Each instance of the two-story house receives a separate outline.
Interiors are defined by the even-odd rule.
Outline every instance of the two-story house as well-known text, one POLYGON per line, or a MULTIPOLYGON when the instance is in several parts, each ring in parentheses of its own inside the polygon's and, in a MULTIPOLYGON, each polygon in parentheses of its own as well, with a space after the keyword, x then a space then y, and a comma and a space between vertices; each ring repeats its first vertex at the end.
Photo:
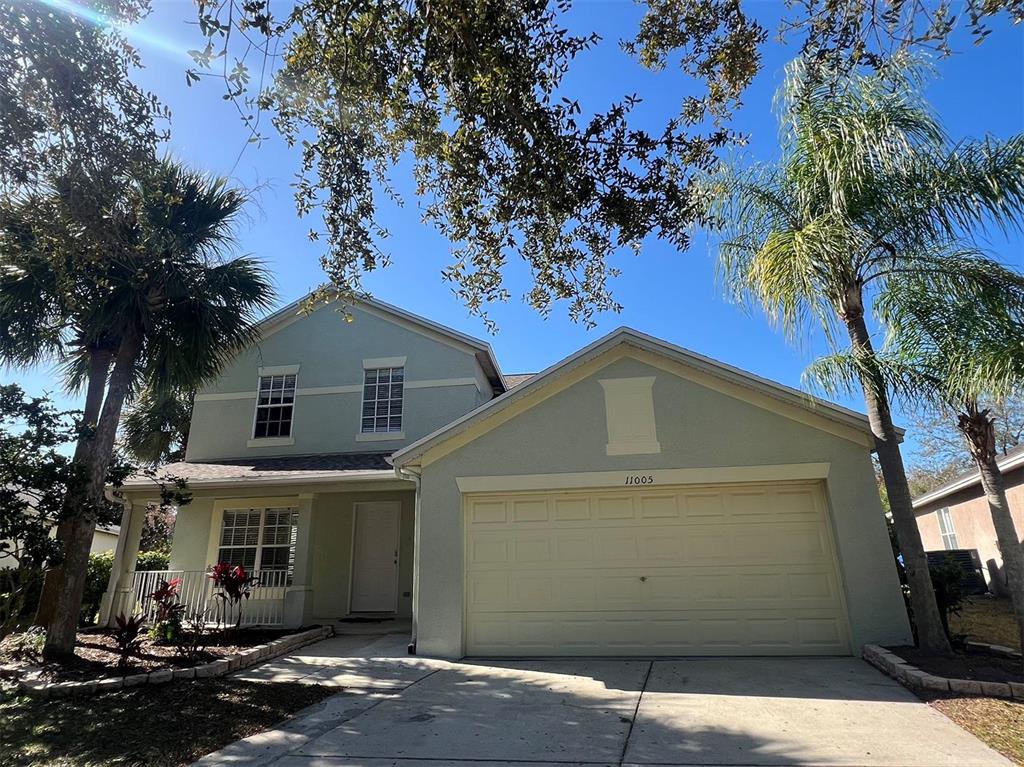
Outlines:
MULTIPOLYGON (((866 642, 901 643, 910 637, 870 461, 873 440, 864 416, 628 329, 620 329, 517 386, 503 376, 488 344, 374 299, 351 306, 348 318, 329 305, 304 315, 294 303, 264 321, 259 342, 228 364, 218 380, 197 395, 186 460, 166 470, 188 479, 195 500, 178 512, 171 563, 191 604, 209 597, 207 570, 216 563, 240 564, 261 579, 245 609, 247 622, 291 626, 381 620, 408 627, 416 652, 433 655, 542 655, 851 654, 866 642)), ((126 484, 122 540, 106 603, 108 617, 143 601, 157 575, 131 572, 143 509, 155 493, 141 478, 126 484)))

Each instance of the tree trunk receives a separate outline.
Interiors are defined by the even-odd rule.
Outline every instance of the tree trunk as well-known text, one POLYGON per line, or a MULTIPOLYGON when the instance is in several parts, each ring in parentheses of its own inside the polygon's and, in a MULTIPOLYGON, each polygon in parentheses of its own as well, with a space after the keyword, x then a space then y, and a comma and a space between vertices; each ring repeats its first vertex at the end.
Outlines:
POLYGON ((48 623, 44 654, 48 659, 73 654, 87 571, 89 551, 96 524, 96 511, 106 503, 104 496, 106 474, 112 458, 115 439, 122 409, 135 373, 135 368, 142 344, 141 335, 132 328, 123 337, 118 349, 92 443, 84 458, 88 478, 80 497, 72 500, 79 502, 79 512, 72 517, 65 544, 64 574, 57 595, 54 613, 48 623))
POLYGON ((926 652, 938 655, 951 655, 952 649, 941 620, 922 542, 913 509, 911 496, 896 429, 893 423, 886 390, 864 319, 860 286, 850 294, 840 316, 846 325, 855 354, 864 366, 860 375, 867 413, 874 437, 876 450, 887 492, 895 531, 904 563, 919 647, 926 652))
POLYGON ((985 493, 1003 562, 1003 568, 1018 629, 1018 639, 1024 646, 1024 550, 1008 504, 1003 476, 998 466, 994 425, 988 410, 979 409, 977 402, 967 402, 964 413, 960 414, 958 426, 965 437, 970 451, 979 469, 982 487, 985 493))
MULTIPOLYGON (((82 418, 82 430, 77 439, 74 457, 76 463, 84 462, 93 442, 94 435, 103 402, 112 355, 108 349, 90 349, 89 354, 89 368, 86 393, 82 418)), ((63 577, 63 564, 47 570, 34 621, 37 626, 47 626, 52 618, 63 577)), ((58 525, 57 539, 62 542, 66 541, 71 529, 71 516, 68 512, 73 504, 73 499, 69 496, 65 501, 65 512, 63 521, 58 525)))

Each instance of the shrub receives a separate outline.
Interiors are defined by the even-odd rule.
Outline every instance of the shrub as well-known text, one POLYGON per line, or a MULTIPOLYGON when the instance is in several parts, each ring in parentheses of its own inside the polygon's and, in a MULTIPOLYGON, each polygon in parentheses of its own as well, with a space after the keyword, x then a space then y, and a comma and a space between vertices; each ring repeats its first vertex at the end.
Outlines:
POLYGON ((163 550, 150 551, 140 552, 136 561, 135 569, 139 571, 160 571, 169 569, 170 559, 169 551, 163 550))
POLYGON ((45 643, 45 630, 41 627, 33 627, 23 632, 10 634, 0 642, 0 655, 15 660, 22 660, 33 661, 41 659, 43 647, 45 643))
POLYGON ((174 646, 179 656, 193 662, 206 655, 206 649, 210 641, 210 637, 207 627, 207 614, 200 610, 195 610, 186 622, 188 627, 180 632, 174 646))
POLYGON ((115 617, 116 627, 112 633, 112 635, 117 645, 119 655, 118 668, 127 668, 130 657, 137 652, 141 644, 140 633, 146 617, 142 613, 127 617, 122 613, 115 617))
POLYGON ((114 559, 114 551, 106 551, 89 555, 80 621, 81 625, 90 625, 94 623, 99 610, 102 597, 107 589, 114 559))
POLYGON ((951 641, 955 643, 962 643, 964 636, 951 634, 949 623, 950 616, 960 614, 965 596, 963 586, 965 578, 963 569, 955 559, 948 555, 941 564, 929 566, 929 570, 935 592, 936 600, 943 628, 951 641))
POLYGON ((153 640, 164 643, 172 643, 177 641, 182 631, 182 616, 186 607, 179 602, 179 591, 182 581, 179 577, 170 581, 161 579, 158 588, 150 595, 156 607, 154 622, 149 631, 149 635, 153 640))

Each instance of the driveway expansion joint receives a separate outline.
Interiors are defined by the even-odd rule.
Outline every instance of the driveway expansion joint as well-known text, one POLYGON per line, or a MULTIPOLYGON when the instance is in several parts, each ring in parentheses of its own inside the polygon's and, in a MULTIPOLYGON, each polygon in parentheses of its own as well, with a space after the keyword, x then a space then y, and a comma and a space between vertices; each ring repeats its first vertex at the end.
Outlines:
POLYGON ((618 763, 619 767, 623 766, 628 749, 629 744, 639 713, 640 706, 650 678, 654 663, 654 661, 648 661, 648 664, 632 716, 629 723, 629 727, 626 733, 618 763))

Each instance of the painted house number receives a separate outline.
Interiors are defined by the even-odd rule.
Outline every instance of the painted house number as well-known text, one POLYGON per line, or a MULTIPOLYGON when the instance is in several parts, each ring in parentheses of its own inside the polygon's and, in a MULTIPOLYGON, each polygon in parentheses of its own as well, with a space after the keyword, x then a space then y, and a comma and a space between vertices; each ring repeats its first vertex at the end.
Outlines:
POLYGON ((653 475, 648 474, 646 475, 627 475, 624 484, 628 486, 631 485, 650 485, 654 484, 654 479, 653 475))

